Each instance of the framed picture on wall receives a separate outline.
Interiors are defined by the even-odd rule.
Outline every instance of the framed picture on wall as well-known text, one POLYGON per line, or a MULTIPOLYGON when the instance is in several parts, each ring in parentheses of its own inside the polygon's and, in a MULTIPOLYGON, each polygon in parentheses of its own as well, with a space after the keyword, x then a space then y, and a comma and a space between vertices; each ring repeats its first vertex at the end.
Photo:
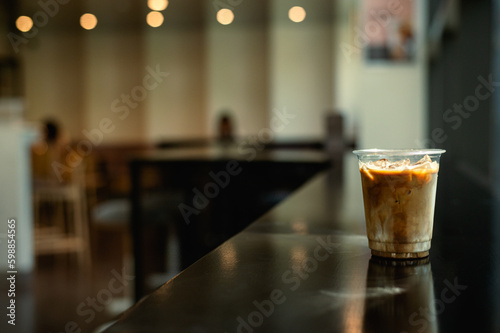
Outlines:
POLYGON ((361 26, 359 32, 365 43, 364 52, 365 59, 369 62, 403 62, 412 61, 415 57, 416 48, 415 47, 416 39, 415 32, 416 21, 415 12, 416 0, 362 0, 361 7, 361 26))

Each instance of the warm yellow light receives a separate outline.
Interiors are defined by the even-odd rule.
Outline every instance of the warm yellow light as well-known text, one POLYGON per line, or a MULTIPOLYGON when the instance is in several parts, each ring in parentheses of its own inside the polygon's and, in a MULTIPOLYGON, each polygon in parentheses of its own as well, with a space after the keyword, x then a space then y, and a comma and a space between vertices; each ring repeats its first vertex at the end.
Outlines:
POLYGON ((168 4, 168 0, 148 0, 148 6, 151 10, 156 11, 161 11, 167 8, 168 4))
POLYGON ((289 15, 289 19, 294 22, 301 22, 304 20, 306 16, 306 12, 304 8, 299 6, 295 6, 291 8, 290 9, 288 15, 289 15))
POLYGON ((92 14, 88 13, 84 14, 80 17, 80 24, 82 27, 83 28, 87 30, 91 30, 95 28, 98 22, 96 16, 92 14))
POLYGON ((20 16, 16 21, 16 28, 22 32, 28 32, 33 26, 33 22, 31 18, 27 16, 20 16))
POLYGON ((164 20, 162 13, 155 11, 149 12, 146 18, 147 24, 151 26, 152 27, 157 27, 161 26, 164 20))
POLYGON ((217 20, 220 24, 225 25, 231 24, 233 22, 234 18, 234 13, 229 9, 222 9, 217 12, 217 20))

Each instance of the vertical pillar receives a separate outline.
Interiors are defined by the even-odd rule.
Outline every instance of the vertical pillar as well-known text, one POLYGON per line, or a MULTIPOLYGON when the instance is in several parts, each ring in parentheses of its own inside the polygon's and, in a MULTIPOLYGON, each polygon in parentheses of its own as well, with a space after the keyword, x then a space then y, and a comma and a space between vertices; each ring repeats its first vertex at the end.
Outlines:
POLYGON ((191 1, 170 1, 168 6, 163 12, 165 20, 162 26, 155 28, 145 25, 144 33, 146 44, 145 50, 146 56, 145 61, 146 65, 153 67, 159 66, 160 70, 168 73, 168 77, 156 87, 150 91, 150 96, 147 101, 147 113, 146 126, 148 139, 152 140, 203 137, 207 136, 206 121, 206 100, 205 59, 206 49, 204 35, 204 2, 197 0, 191 1))
POLYGON ((83 32, 85 55, 84 71, 85 75, 83 82, 85 115, 83 129, 87 131, 100 130, 102 120, 108 124, 106 132, 102 132, 102 140, 96 135, 93 142, 94 145, 116 141, 126 142, 130 141, 135 142, 144 140, 145 134, 144 117, 146 101, 150 92, 144 88, 143 80, 148 73, 144 65, 142 28, 145 18, 146 4, 142 2, 133 3, 127 11, 121 11, 104 7, 96 0, 88 0, 84 9, 96 15, 99 22, 95 29, 83 32))
POLYGON ((322 136, 325 132, 324 118, 326 112, 332 107, 333 85, 333 58, 332 49, 333 35, 332 30, 333 8, 333 2, 321 0, 314 0, 301 2, 301 6, 306 10, 306 16, 303 22, 297 23, 291 21, 288 17, 289 9, 298 4, 294 0, 272 0, 271 5, 269 53, 270 63, 270 105, 271 109, 286 110, 295 117, 277 135, 283 137, 313 137, 322 136))
POLYGON ((269 104, 268 87, 267 15, 268 10, 267 1, 263 0, 256 0, 252 1, 229 1, 207 2, 206 8, 207 46, 207 86, 208 131, 211 135, 215 134, 217 117, 224 111, 228 111, 234 117, 236 135, 256 134, 259 130, 268 126, 268 108, 269 104), (222 8, 227 8, 232 10, 235 16, 234 21, 228 25, 223 25, 217 22, 216 17, 217 11, 222 8))

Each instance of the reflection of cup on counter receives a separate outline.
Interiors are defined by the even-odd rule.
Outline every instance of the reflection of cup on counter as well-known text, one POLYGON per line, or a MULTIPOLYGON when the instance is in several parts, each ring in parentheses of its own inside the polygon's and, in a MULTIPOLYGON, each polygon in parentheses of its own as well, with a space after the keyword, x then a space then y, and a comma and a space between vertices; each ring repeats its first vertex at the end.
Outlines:
POLYGON ((436 314, 434 310, 434 293, 431 267, 428 258, 400 261, 375 257, 371 257, 369 264, 366 283, 364 327, 363 331, 371 332, 438 332, 436 314))
POLYGON ((437 149, 417 150, 391 150, 370 149, 353 151, 358 157, 361 176, 367 233, 370 248, 373 255, 398 259, 419 258, 428 256, 432 237, 435 201, 440 155, 446 151, 437 149))

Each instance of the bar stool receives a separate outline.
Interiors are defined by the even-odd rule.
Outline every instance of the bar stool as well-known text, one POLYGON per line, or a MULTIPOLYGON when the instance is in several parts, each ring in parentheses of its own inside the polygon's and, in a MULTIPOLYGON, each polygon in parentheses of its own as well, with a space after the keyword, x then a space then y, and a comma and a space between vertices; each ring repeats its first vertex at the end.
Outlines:
MULTIPOLYGON (((155 276, 151 276, 149 282, 154 285, 166 276, 172 276, 178 274, 179 270, 179 257, 178 241, 172 214, 172 210, 177 209, 177 203, 181 200, 179 194, 165 193, 155 193, 144 199, 144 220, 153 225, 160 226, 164 226, 166 234, 162 232, 154 234, 159 238, 165 237, 166 246, 159 250, 163 252, 155 253, 159 260, 159 266, 165 265, 162 272, 155 276)), ((95 204, 90 211, 92 229, 97 230, 112 232, 119 235, 122 239, 122 267, 129 269, 132 275, 135 260, 132 249, 132 238, 130 232, 130 220, 131 208, 129 198, 111 198, 95 204)), ((126 304, 127 300, 133 301, 134 297, 132 288, 134 286, 131 284, 125 290, 122 298, 115 297, 117 303, 126 304)))
POLYGON ((67 253, 73 253, 77 255, 79 268, 88 272, 91 268, 89 230, 87 212, 87 204, 84 182, 84 164, 82 163, 73 169, 71 180, 67 182, 62 182, 51 180, 43 180, 35 181, 33 188, 34 214, 35 218, 34 241, 34 248, 36 256, 49 255, 55 255, 67 253))

